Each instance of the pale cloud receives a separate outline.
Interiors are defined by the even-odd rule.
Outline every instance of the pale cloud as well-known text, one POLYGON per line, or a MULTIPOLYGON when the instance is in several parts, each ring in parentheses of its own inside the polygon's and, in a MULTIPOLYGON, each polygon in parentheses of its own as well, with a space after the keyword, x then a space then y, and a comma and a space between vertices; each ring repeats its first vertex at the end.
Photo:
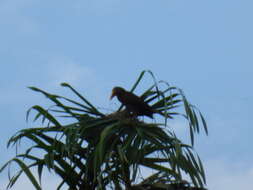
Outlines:
POLYGON ((243 190, 252 189, 253 170, 253 166, 252 163, 247 165, 243 163, 233 161, 233 162, 229 161, 219 160, 212 160, 207 162, 203 164, 205 164, 207 178, 208 188, 210 190, 222 190, 226 189, 233 190, 243 190))
POLYGON ((31 6, 40 1, 28 0, 10 0, 12 1, 6 0, 2 0, 4 1, 0 1, 0 24, 3 24, 5 27, 2 28, 2 31, 10 31, 17 32, 20 34, 29 34, 29 35, 33 34, 37 34, 39 30, 38 25, 34 19, 26 13, 29 13, 29 8, 33 8, 31 6))
POLYGON ((58 56, 50 60, 48 64, 45 72, 47 77, 46 82, 46 86, 53 90, 57 90, 57 94, 62 94, 58 91, 64 89, 59 85, 64 82, 69 84, 73 87, 95 105, 99 105, 99 107, 105 107, 109 101, 109 92, 106 91, 107 81, 102 78, 93 68, 87 65, 82 64, 67 57, 62 56, 58 56), (105 94, 102 97, 101 94, 105 94))
POLYGON ((182 118, 179 117, 181 116, 175 116, 178 117, 174 120, 175 119, 171 120, 168 120, 168 126, 175 131, 175 133, 179 135, 188 134, 188 124, 186 119, 182 118))
POLYGON ((68 58, 64 57, 57 57, 49 61, 49 62, 47 70, 48 70, 48 74, 50 82, 50 86, 58 86, 60 83, 65 82, 70 83, 70 84, 75 86, 79 86, 83 84, 90 86, 95 80, 95 76, 94 71, 90 68, 84 65, 78 63, 68 58))
POLYGON ((120 10, 120 8, 122 1, 120 0, 89 0, 85 1, 79 0, 74 2, 74 8, 76 13, 78 14, 82 14, 85 12, 94 13, 92 14, 100 15, 113 14, 111 13, 116 12, 120 10))
POLYGON ((26 5, 32 1, 30 0, 14 0, 10 1, 8 0, 4 0, 0 2, 0 13, 3 14, 3 13, 8 14, 16 14, 20 10, 25 7, 28 6, 26 5))

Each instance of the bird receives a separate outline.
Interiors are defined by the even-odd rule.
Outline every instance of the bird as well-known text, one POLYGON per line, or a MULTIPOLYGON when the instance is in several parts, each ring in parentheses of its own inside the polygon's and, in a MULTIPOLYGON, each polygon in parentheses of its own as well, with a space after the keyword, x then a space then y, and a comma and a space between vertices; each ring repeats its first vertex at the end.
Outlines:
POLYGON ((156 111, 149 105, 140 97, 131 92, 128 91, 121 87, 117 87, 119 86, 112 88, 112 93, 110 97, 111 100, 112 98, 116 96, 119 101, 126 107, 126 109, 128 112, 133 114, 133 116, 147 116, 151 118, 153 118, 153 114, 158 112, 156 111))

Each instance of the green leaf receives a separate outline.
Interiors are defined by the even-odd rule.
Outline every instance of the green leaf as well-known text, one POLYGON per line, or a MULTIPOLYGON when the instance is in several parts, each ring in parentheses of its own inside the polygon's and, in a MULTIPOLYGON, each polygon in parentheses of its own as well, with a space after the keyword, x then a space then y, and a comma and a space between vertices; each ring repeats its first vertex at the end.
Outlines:
POLYGON ((154 169, 158 171, 167 173, 171 175, 176 178, 176 179, 181 180, 181 176, 179 175, 174 171, 173 170, 160 165, 155 164, 147 162, 144 162, 140 164, 149 168, 154 169))
POLYGON ((192 147, 194 144, 194 132, 192 126, 189 124, 190 135, 191 143, 192 147))
POLYGON ((136 88, 140 82, 144 75, 146 71, 142 71, 138 78, 131 89, 130 92, 133 92, 136 88))
POLYGON ((16 162, 24 172, 27 176, 36 189, 37 190, 41 190, 41 188, 39 184, 36 180, 34 176, 33 176, 31 172, 24 162, 16 158, 15 157, 12 161, 16 162))
POLYGON ((206 122, 202 114, 200 113, 202 112, 199 112, 203 125, 206 133, 208 136, 208 130, 206 122))
POLYGON ((56 126, 59 127, 61 127, 61 124, 49 113, 47 113, 49 112, 45 110, 41 107, 37 105, 35 106, 33 106, 32 109, 36 110, 42 115, 46 117, 44 118, 46 118, 56 126))
POLYGON ((100 139, 98 146, 98 153, 97 151, 100 163, 102 162, 104 156, 105 150, 106 140, 107 139, 111 136, 110 135, 114 134, 113 131, 114 133, 113 129, 118 126, 118 123, 114 123, 116 124, 113 124, 109 126, 108 126, 103 130, 101 134, 100 139))
POLYGON ((103 114, 98 111, 90 102, 79 93, 71 86, 70 85, 66 83, 64 83, 60 84, 64 87, 67 87, 72 91, 82 100, 89 106, 90 106, 91 109, 96 113, 101 116, 103 116, 103 114))
POLYGON ((7 189, 12 187, 16 182, 17 180, 23 172, 21 169, 19 172, 17 172, 14 176, 13 175, 9 181, 9 183, 7 187, 7 189))
POLYGON ((37 168, 38 170, 37 173, 38 171, 39 181, 41 185, 41 180, 43 168, 43 163, 39 163, 41 164, 38 164, 38 168, 37 168))

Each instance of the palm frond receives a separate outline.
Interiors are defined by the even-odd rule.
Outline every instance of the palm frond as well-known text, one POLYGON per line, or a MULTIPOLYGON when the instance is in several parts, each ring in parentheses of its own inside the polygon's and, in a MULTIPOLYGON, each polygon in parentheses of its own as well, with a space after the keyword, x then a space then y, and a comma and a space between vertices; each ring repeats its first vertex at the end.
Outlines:
POLYGON ((70 85, 64 82, 60 85, 69 89, 79 98, 81 102, 62 96, 53 94, 40 89, 36 87, 28 87, 33 91, 38 92, 46 96, 53 104, 50 108, 45 108, 39 105, 32 106, 27 112, 26 118, 31 117, 31 111, 35 111, 34 121, 41 119, 42 126, 35 128, 22 129, 11 137, 7 144, 8 147, 15 146, 18 150, 21 140, 29 140, 31 144, 24 153, 18 154, 1 167, 0 173, 14 162, 20 170, 10 177, 10 181, 6 188, 11 188, 19 178, 22 173, 25 173, 28 178, 36 189, 41 189, 42 174, 46 168, 51 171, 57 174, 62 180, 56 189, 60 189, 65 184, 72 189, 105 189, 109 187, 120 190, 125 188, 150 186, 148 187, 158 187, 166 189, 168 184, 173 185, 174 182, 182 182, 182 172, 188 175, 195 187, 202 187, 206 184, 206 180, 203 165, 199 157, 195 152, 193 148, 195 134, 201 133, 201 127, 203 127, 206 134, 208 134, 207 125, 202 113, 186 99, 184 92, 180 89, 170 85, 163 81, 157 81, 154 75, 151 71, 142 71, 130 91, 134 91, 139 86, 145 75, 147 73, 151 76, 153 84, 139 96, 155 109, 164 120, 159 119, 159 123, 148 123, 137 118, 131 117, 121 107, 115 112, 108 115, 102 113, 89 101, 70 85), (191 145, 183 143, 167 125, 170 119, 176 119, 176 116, 182 116, 188 121, 191 145), (156 171, 156 173, 145 179, 140 180, 139 176, 143 166, 156 171), (74 119, 76 121, 69 124, 65 124, 61 123, 58 117, 66 117, 74 119), (38 181, 30 170, 37 167, 38 181), (183 108, 183 112, 179 111, 183 108))

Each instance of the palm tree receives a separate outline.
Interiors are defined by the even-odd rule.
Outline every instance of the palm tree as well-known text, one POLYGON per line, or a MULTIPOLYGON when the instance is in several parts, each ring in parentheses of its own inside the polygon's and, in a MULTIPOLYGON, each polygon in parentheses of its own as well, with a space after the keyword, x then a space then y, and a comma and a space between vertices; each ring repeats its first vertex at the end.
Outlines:
POLYGON ((54 105, 46 109, 38 105, 33 106, 27 113, 27 119, 31 111, 35 111, 34 121, 41 119, 42 123, 42 127, 30 128, 21 130, 11 137, 8 143, 8 148, 12 145, 19 147, 19 142, 24 139, 31 141, 33 145, 27 148, 25 152, 17 155, 6 163, 0 170, 1 173, 10 163, 15 163, 19 166, 19 170, 11 176, 7 189, 13 186, 22 173, 26 174, 30 181, 37 190, 42 189, 41 184, 42 174, 45 168, 61 177, 62 182, 58 184, 57 189, 61 189, 63 185, 67 186, 72 190, 114 189, 119 190, 123 189, 130 190, 158 189, 162 190, 169 189, 173 190, 178 189, 204 189, 206 182, 204 170, 200 159, 193 149, 194 141, 194 135, 200 132, 200 127, 203 126, 205 133, 208 134, 206 123, 200 111, 188 102, 182 90, 172 86, 163 81, 157 82, 152 72, 148 71, 143 71, 130 91, 132 92, 137 88, 145 73, 151 74, 155 82, 140 97, 148 103, 155 110, 163 111, 165 114, 159 119, 159 123, 153 121, 149 124, 142 119, 130 116, 122 105, 116 112, 109 114, 104 114, 92 104, 69 84, 63 82, 62 86, 71 90, 81 101, 74 100, 58 95, 52 94, 35 87, 30 87, 31 90, 44 94, 54 105), (168 128, 167 124, 170 120, 178 117, 182 116, 188 121, 191 141, 190 145, 184 143, 179 139, 171 128, 168 128), (56 115, 59 114, 63 117, 69 117, 75 121, 69 124, 62 124, 56 115), (141 177, 143 168, 148 168, 154 171, 151 175, 145 178, 141 177), (37 168, 38 180, 34 175, 30 168, 37 168), (183 178, 185 175, 189 177, 191 181, 187 183, 183 178), (185 111, 179 113, 180 107, 185 111), (165 86, 162 90, 161 86, 165 86))

